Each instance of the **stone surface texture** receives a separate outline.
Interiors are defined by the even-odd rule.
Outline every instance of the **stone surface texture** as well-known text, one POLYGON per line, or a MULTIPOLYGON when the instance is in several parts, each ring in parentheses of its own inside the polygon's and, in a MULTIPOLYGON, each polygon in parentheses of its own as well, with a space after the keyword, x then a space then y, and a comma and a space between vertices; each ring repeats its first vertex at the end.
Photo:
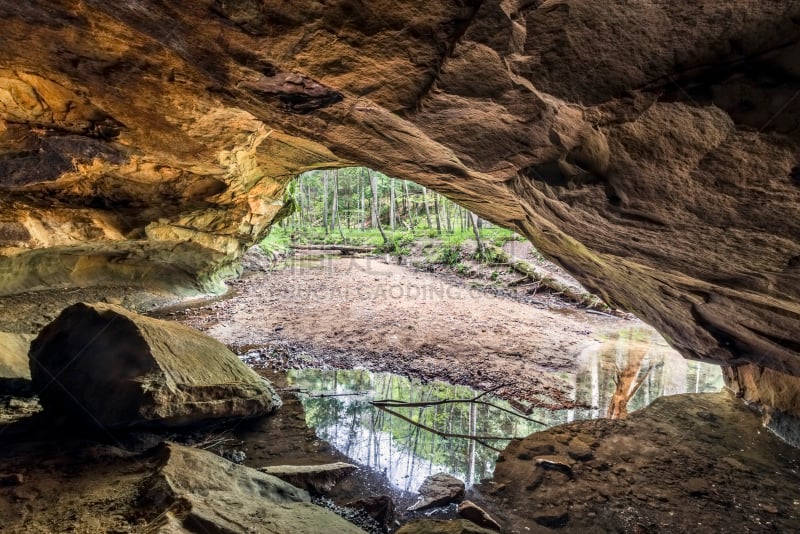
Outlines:
POLYGON ((422 510, 430 508, 446 506, 451 503, 460 501, 465 496, 465 483, 456 477, 443 473, 437 473, 427 477, 419 488, 419 492, 420 496, 418 501, 407 509, 410 511, 422 510))
POLYGON ((507 532, 550 532, 556 528, 566 532, 692 532, 796 531, 800 526, 800 512, 795 491, 800 480, 800 453, 793 447, 760 428, 761 418, 727 391, 715 394, 688 394, 660 397, 647 407, 619 420, 601 419, 576 422, 552 428, 510 443, 501 455, 495 469, 493 481, 479 486, 489 512, 507 532), (593 454, 575 458, 569 454, 578 440, 590 448, 593 454), (733 495, 742 484, 747 485, 750 498, 742 499, 733 495))
POLYGON ((28 359, 28 352, 30 344, 35 336, 27 334, 20 334, 0 332, 0 391, 7 385, 11 385, 21 382, 30 382, 31 378, 28 359))
POLYGON ((310 491, 321 493, 329 491, 337 482, 357 469, 355 465, 343 462, 336 462, 331 464, 313 465, 280 465, 263 467, 258 470, 281 479, 297 487, 310 491))
MULTIPOLYGON (((784 375, 800 376, 800 67, 800 3, 787 1, 652 0, 640 2, 577 0, 413 0, 408 2, 191 0, 111 3, 94 0, 3 2, 0 12, 0 292, 57 286, 124 283, 186 292, 219 291, 222 278, 237 273, 236 259, 285 212, 284 187, 299 172, 314 168, 360 164, 433 188, 490 220, 517 230, 608 302, 632 311, 659 329, 686 357, 734 366, 753 364, 784 375)), ((798 417, 800 404, 778 407, 798 417)))
POLYGON ((252 417, 269 413, 280 407, 281 401, 269 383, 249 368, 222 344, 206 335, 183 325, 142 316, 115 305, 78 303, 65 309, 31 344, 30 359, 32 386, 46 412, 113 428, 140 425, 185 425, 218 418, 252 417))
POLYGON ((480 526, 491 530, 502 531, 502 528, 487 512, 471 501, 465 500, 460 503, 458 507, 458 515, 463 518, 468 520, 480 526))
POLYGON ((163 512, 148 524, 148 532, 169 533, 201 533, 214 532, 235 534, 264 533, 285 534, 290 532, 355 534, 363 531, 330 511, 312 504, 308 493, 279 479, 250 468, 234 464, 210 452, 169 443, 164 446, 161 452, 163 460, 156 473, 145 486, 142 501, 163 512))

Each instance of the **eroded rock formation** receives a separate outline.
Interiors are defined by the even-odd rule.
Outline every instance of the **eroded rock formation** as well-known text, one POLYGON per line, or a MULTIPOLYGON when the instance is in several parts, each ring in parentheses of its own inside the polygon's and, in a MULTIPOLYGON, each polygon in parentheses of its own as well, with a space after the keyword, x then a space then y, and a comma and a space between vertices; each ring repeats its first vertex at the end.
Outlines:
MULTIPOLYGON (((788 1, 693 1, 491 0, 380 2, 351 0, 279 2, 241 0, 143 1, 112 4, 95 0, 7 2, 0 6, 0 290, 7 292, 65 284, 146 284, 193 291, 218 289, 220 278, 235 272, 235 260, 245 246, 259 239, 282 210, 284 186, 298 171, 359 163, 434 188, 490 220, 518 230, 607 300, 636 313, 659 329, 685 356, 734 366, 746 364, 772 369, 800 391, 800 303, 800 124, 800 4, 788 1)), ((777 408, 800 416, 795 401, 777 408)))
POLYGON ((270 384, 247 366, 221 343, 187 326, 142 316, 115 305, 78 303, 67 308, 32 341, 29 353, 32 387, 46 412, 53 416, 107 428, 123 428, 137 426, 183 426, 214 419, 257 417, 271 413, 281 406, 281 400, 270 384))

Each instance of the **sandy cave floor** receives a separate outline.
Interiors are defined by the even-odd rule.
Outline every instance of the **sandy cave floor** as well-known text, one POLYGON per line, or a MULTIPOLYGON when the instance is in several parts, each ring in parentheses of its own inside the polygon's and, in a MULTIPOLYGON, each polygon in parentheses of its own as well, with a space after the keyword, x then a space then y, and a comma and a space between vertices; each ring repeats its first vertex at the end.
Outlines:
POLYGON ((335 368, 361 368, 466 385, 482 391, 501 386, 497 395, 541 407, 570 408, 572 387, 562 376, 572 370, 582 349, 598 341, 604 334, 626 328, 649 328, 638 320, 600 315, 562 303, 544 293, 531 297, 524 293, 511 295, 485 283, 456 276, 424 272, 376 257, 310 257, 294 259, 288 267, 270 272, 253 272, 232 283, 232 296, 210 304, 157 313, 200 329, 230 346, 237 354, 259 351, 276 370, 300 366, 325 366, 335 368))

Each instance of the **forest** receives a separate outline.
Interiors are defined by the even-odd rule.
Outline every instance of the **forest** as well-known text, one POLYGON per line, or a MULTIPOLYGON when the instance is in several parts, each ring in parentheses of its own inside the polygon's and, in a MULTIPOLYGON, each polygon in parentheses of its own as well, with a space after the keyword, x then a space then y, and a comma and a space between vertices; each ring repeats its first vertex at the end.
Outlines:
POLYGON ((278 239, 289 238, 293 241, 316 243, 337 243, 380 246, 387 252, 393 252, 416 237, 459 236, 470 237, 478 241, 478 254, 484 254, 484 236, 513 238, 512 232, 496 227, 441 195, 415 183, 390 177, 366 167, 345 168, 309 171, 301 174, 288 185, 286 196, 290 209, 278 225, 278 239))

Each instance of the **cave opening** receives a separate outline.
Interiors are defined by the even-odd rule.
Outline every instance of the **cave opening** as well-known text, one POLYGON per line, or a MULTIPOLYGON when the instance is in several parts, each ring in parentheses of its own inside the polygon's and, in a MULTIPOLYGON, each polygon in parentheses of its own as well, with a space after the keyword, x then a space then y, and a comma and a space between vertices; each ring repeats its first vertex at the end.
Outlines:
POLYGON ((654 330, 631 315, 614 310, 541 255, 523 237, 485 221, 450 200, 414 183, 392 178, 362 166, 308 171, 289 183, 283 205, 289 207, 252 254, 265 256, 266 264, 247 257, 244 264, 267 274, 247 272, 232 302, 184 319, 189 323, 223 339, 259 371, 297 392, 306 424, 345 457, 382 475, 396 498, 412 495, 428 475, 443 471, 464 480, 468 487, 490 478, 499 453, 512 441, 535 431, 578 420, 598 418, 622 418, 666 394, 719 392, 723 385, 719 366, 684 359, 654 330), (372 401, 387 400, 414 405, 390 414, 376 408, 372 401), (491 401, 508 409, 462 402, 489 393, 491 401), (261 314, 267 304, 281 307, 273 313, 261 314))

